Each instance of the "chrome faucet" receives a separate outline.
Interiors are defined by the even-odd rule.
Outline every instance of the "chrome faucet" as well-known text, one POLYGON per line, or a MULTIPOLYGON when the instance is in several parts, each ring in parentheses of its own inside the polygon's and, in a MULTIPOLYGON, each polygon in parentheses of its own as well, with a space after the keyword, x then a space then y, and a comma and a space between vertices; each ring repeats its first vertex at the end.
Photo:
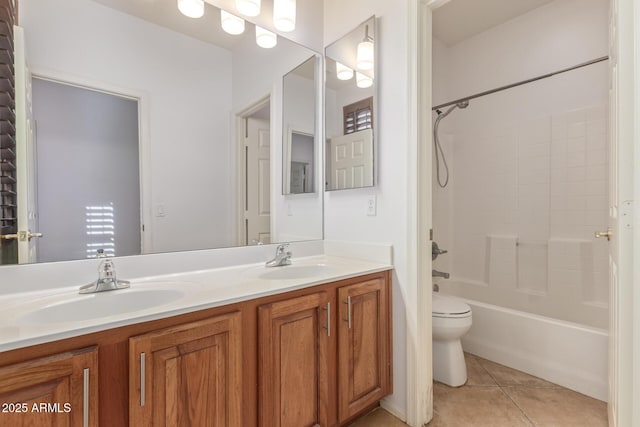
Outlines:
POLYGON ((98 279, 91 283, 80 287, 79 293, 82 294, 94 293, 129 288, 130 286, 130 282, 121 280, 117 280, 116 275, 115 266, 113 260, 106 257, 103 250, 99 249, 97 252, 97 257, 105 259, 99 264, 98 271, 98 279))
POLYGON ((291 264, 291 260, 292 252, 290 251, 285 251, 289 244, 289 243, 277 245, 275 257, 271 260, 266 262, 265 267, 273 267, 289 265, 291 264))
POLYGON ((432 270, 432 277, 441 277, 445 279, 449 279, 450 275, 450 274, 446 272, 441 272, 437 270, 433 269, 432 270))

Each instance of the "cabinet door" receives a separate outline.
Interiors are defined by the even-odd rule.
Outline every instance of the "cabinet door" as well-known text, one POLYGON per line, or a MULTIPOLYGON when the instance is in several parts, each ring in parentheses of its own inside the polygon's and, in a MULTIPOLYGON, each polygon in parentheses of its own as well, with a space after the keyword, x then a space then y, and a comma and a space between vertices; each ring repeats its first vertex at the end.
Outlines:
POLYGON ((318 425, 326 426, 328 397, 327 349, 330 330, 330 304, 325 291, 313 294, 264 305, 259 307, 259 403, 260 425, 264 427, 310 427, 318 425))
POLYGON ((390 362, 390 314, 387 282, 381 278, 343 287, 338 289, 339 320, 338 325, 338 410, 341 423, 379 400, 390 392, 391 369, 390 362))
POLYGON ((131 338, 129 342, 130 398, 130 426, 172 426, 181 427, 192 426, 224 427, 241 426, 241 401, 242 395, 241 382, 241 316, 238 311, 204 320, 172 327, 131 338))
POLYGON ((0 425, 13 427, 32 426, 62 426, 85 427, 98 425, 97 403, 98 395, 98 351, 96 346, 82 349, 0 368, 0 425))

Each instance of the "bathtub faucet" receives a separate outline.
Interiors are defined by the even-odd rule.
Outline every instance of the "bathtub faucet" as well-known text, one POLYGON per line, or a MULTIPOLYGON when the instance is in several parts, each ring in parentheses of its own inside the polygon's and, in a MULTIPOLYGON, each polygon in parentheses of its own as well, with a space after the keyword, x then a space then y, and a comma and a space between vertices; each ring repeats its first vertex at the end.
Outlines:
POLYGON ((449 279, 450 275, 449 273, 445 272, 441 272, 437 270, 433 269, 432 270, 432 277, 440 277, 445 279, 449 279))

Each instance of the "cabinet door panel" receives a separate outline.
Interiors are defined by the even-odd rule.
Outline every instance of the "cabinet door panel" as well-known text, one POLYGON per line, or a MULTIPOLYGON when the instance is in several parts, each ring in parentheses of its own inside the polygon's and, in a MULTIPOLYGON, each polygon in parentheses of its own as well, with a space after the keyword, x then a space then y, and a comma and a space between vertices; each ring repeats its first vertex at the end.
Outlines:
POLYGON ((130 424, 138 426, 241 426, 241 334, 240 313, 236 312, 147 334, 130 339, 130 424), (144 364, 140 361, 144 352, 144 364), (144 394, 141 386, 144 381, 144 394))
POLYGON ((343 422, 388 394, 390 390, 390 364, 389 309, 388 291, 385 280, 381 278, 343 287, 338 290, 338 300, 341 307, 341 320, 338 325, 338 398, 339 421, 343 422))
POLYGON ((278 427, 310 427, 318 425, 327 425, 327 366, 326 353, 327 339, 324 327, 327 321, 326 309, 328 301, 325 292, 314 294, 266 305, 259 307, 259 331, 260 425, 278 427))
POLYGON ((0 368, 0 403, 13 405, 6 408, 10 411, 0 413, 0 426, 22 427, 31 426, 57 426, 82 427, 87 416, 88 426, 97 426, 98 372, 98 351, 96 347, 82 349, 0 368))

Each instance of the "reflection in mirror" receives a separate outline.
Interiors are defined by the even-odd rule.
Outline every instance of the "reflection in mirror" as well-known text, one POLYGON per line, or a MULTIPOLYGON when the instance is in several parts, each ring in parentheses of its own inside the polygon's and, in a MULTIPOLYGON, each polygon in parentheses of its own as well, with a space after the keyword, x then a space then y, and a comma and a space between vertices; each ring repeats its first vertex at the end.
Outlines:
POLYGON ((354 30, 329 46, 325 48, 326 85, 325 90, 326 162, 325 166, 326 190, 336 190, 374 186, 374 157, 375 153, 374 134, 376 91, 377 85, 375 75, 376 64, 375 57, 375 42, 376 38, 375 17, 371 17, 354 30))
MULTIPOLYGON (((30 157, 16 162, 27 166, 17 175, 23 203, 17 229, 44 233, 41 239, 16 240, 16 259, 19 263, 66 260, 94 257, 98 249, 115 256, 225 247, 249 244, 322 238, 322 201, 307 204, 304 210, 290 205, 289 210, 299 215, 292 216, 281 201, 282 175, 270 172, 281 169, 282 150, 280 123, 288 102, 316 104, 317 91, 294 92, 284 101, 280 95, 284 76, 316 53, 273 33, 275 46, 269 49, 257 46, 255 25, 245 21, 243 34, 231 35, 221 29, 221 10, 206 2, 202 19, 185 18, 172 1, 162 5, 144 0, 30 0, 21 3, 19 26, 24 28, 26 68, 16 65, 16 81, 24 80, 24 90, 32 90, 33 110, 26 107, 16 115, 27 118, 33 137, 16 141, 30 157), (246 132, 250 122, 256 124, 257 162, 249 164, 246 132), (262 237, 256 238, 248 233, 257 227, 252 221, 260 222, 262 237), (255 200, 255 217, 247 215, 248 199, 255 200)), ((292 128, 304 136, 314 133, 313 128, 292 128)), ((302 181, 302 190, 314 189, 312 184, 302 181)), ((298 137, 294 135, 291 147, 298 147, 298 137)))
POLYGON ((316 57, 312 57, 284 76, 283 81, 283 98, 284 102, 283 117, 283 194, 290 194, 313 193, 315 189, 314 183, 315 154, 316 150, 315 141, 315 99, 313 95, 316 90, 316 76, 317 61, 316 57))

